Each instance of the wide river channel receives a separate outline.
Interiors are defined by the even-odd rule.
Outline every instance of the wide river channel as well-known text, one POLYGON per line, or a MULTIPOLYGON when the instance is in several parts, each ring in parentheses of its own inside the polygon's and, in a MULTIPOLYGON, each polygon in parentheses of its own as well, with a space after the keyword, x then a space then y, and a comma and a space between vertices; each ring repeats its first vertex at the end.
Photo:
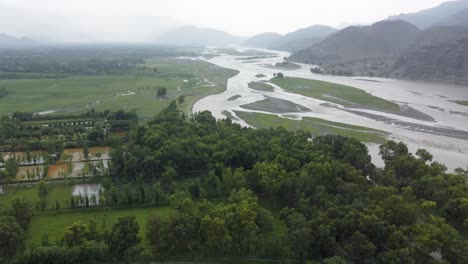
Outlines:
MULTIPOLYGON (((310 72, 311 65, 301 64, 302 68, 295 70, 283 70, 267 67, 283 61, 289 54, 285 52, 267 51, 279 55, 275 57, 258 57, 251 60, 244 59, 249 56, 236 56, 221 54, 207 61, 219 66, 236 70, 241 73, 228 80, 227 90, 222 93, 209 96, 202 99, 195 103, 192 110, 196 112, 208 110, 218 119, 226 118, 225 113, 229 112, 242 126, 250 126, 241 119, 237 117, 234 111, 255 112, 271 114, 287 118, 316 117, 336 122, 367 127, 389 132, 388 139, 405 142, 413 153, 423 147, 434 155, 434 159, 444 164, 451 170, 460 167, 464 168, 468 167, 468 107, 453 102, 459 100, 468 100, 468 86, 460 86, 442 83, 402 80, 382 78, 356 77, 346 77, 315 74, 310 72), (347 108, 341 105, 287 92, 276 85, 273 92, 259 91, 248 88, 248 83, 254 81, 268 81, 276 72, 283 72, 285 76, 319 80, 355 87, 364 90, 373 95, 394 102, 419 114, 398 115, 380 111, 361 108, 357 109, 347 108), (271 97, 289 101, 312 110, 305 112, 285 113, 257 111, 246 109, 240 106, 263 100, 267 97, 271 97), (257 78, 260 73, 266 77, 257 78), (231 100, 235 95, 237 100, 231 100)), ((382 162, 378 155, 378 144, 367 144, 374 163, 378 166, 383 166, 382 162)), ((210 54, 216 53, 217 49, 209 49, 210 54)))

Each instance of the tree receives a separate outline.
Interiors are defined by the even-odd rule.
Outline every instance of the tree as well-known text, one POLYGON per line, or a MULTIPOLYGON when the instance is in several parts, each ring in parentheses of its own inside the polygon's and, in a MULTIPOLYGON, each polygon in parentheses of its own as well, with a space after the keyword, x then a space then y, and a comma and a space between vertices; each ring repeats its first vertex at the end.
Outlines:
POLYGON ((179 104, 183 104, 185 101, 185 95, 180 95, 178 98, 178 102, 179 104))
POLYGON ((135 216, 130 216, 126 217, 118 218, 118 222, 113 225, 112 229, 107 238, 106 241, 112 254, 119 256, 124 255, 127 251, 135 246, 140 242, 140 238, 138 237, 139 227, 135 216))
POLYGON ((49 191, 49 190, 46 184, 43 180, 41 180, 38 186, 39 205, 39 208, 43 210, 47 207, 47 198, 49 191))
POLYGON ((168 230, 167 229, 168 223, 160 218, 156 216, 151 216, 153 217, 150 217, 147 223, 146 234, 146 238, 148 241, 153 250, 153 254, 156 255, 158 254, 160 249, 164 247, 167 242, 165 236, 168 230))
POLYGON ((163 97, 167 95, 167 88, 159 86, 157 89, 157 96, 159 97, 163 97))
POLYGON ((2 257, 7 258, 14 256, 23 246, 24 240, 24 232, 22 228, 18 222, 14 217, 10 216, 0 216, 0 260, 2 257))
POLYGON ((11 156, 5 161, 5 170, 7 173, 9 179, 14 179, 16 176, 19 167, 18 162, 15 157, 11 156))
POLYGON ((164 172, 162 173, 161 178, 162 185, 166 191, 170 189, 169 188, 174 179, 177 175, 177 173, 175 169, 171 166, 167 166, 169 167, 166 167, 164 172))
POLYGON ((86 143, 83 147, 83 155, 85 160, 88 161, 89 157, 89 148, 87 144, 86 143))
POLYGON ((66 229, 63 234, 63 243, 68 247, 80 246, 81 245, 87 240, 87 236, 88 236, 86 225, 80 222, 76 222, 71 226, 66 228, 66 229))
POLYGON ((23 230, 27 230, 33 214, 32 210, 33 210, 31 203, 29 201, 16 199, 12 201, 11 206, 10 215, 16 218, 16 219, 23 229, 23 230))
POLYGON ((281 214, 286 221, 288 228, 288 234, 290 242, 290 246, 293 254, 297 260, 303 263, 306 259, 310 243, 310 238, 312 231, 306 218, 301 214, 297 212, 293 209, 294 210, 283 210, 281 214))
POLYGON ((284 74, 280 72, 276 74, 276 77, 279 78, 284 78, 284 74))

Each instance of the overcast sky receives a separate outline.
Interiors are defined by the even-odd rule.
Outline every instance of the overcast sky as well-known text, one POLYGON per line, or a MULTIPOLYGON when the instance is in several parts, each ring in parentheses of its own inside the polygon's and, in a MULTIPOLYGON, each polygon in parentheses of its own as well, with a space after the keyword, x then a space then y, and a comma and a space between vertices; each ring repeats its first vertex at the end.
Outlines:
POLYGON ((56 38, 70 38, 69 27, 73 28, 75 34, 89 35, 89 39, 103 39, 103 32, 107 33, 106 39, 123 40, 127 38, 135 38, 135 40, 144 40, 155 34, 175 26, 190 24, 202 27, 208 27, 223 30, 236 35, 247 36, 266 31, 284 33, 304 27, 316 24, 323 24, 337 27, 352 24, 368 24, 396 14, 414 12, 435 6, 448 0, 287 0, 282 1, 268 0, 109 0, 0 0, 0 32, 22 35, 32 35, 36 37, 40 34, 57 34, 56 38))

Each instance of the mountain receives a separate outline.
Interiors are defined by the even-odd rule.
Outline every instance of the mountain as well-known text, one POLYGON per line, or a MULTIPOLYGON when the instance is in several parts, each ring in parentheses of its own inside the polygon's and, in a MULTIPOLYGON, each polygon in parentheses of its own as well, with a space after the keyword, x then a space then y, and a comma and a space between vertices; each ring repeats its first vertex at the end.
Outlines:
POLYGON ((443 3, 439 6, 421 11, 416 13, 402 14, 394 16, 387 18, 387 20, 404 20, 417 26, 422 29, 425 29, 437 24, 455 15, 460 12, 464 9, 468 7, 468 0, 460 0, 456 1, 451 1, 443 3))
POLYGON ((335 33, 319 43, 316 44, 311 47, 293 54, 290 59, 296 61, 321 65, 329 65, 352 62, 356 60, 384 58, 395 56, 408 48, 420 31, 417 27, 403 20, 398 20, 394 21, 382 21, 369 26, 364 26, 360 27, 356 26, 349 27, 335 33))
POLYGON ((467 27, 468 29, 468 7, 461 11, 437 23, 436 25, 441 26, 460 26, 467 27))
POLYGON ((158 37, 157 42, 165 44, 185 45, 200 46, 222 46, 232 44, 238 44, 243 42, 244 38, 232 36, 231 34, 218 30, 212 29, 208 29, 200 28, 192 26, 185 26, 169 32, 162 35, 158 37))
POLYGON ((336 31, 336 29, 328 26, 319 25, 315 25, 310 27, 301 29, 287 34, 277 42, 272 44, 270 48, 279 50, 290 51, 296 51, 304 49, 309 47, 319 42, 328 36, 336 31))
POLYGON ((420 33, 417 39, 410 49, 402 54, 393 66, 391 70, 391 75, 397 77, 422 79, 463 83, 468 83, 468 28, 458 27, 434 27, 420 33))
POLYGON ((1 34, 0 32, 0 47, 9 47, 7 48, 14 47, 25 47, 34 45, 36 42, 29 38, 24 37, 20 38, 12 36, 5 34, 1 34))
POLYGON ((284 36, 279 34, 273 33, 264 33, 256 35, 248 39, 243 45, 261 48, 266 48, 275 50, 292 51, 296 51, 304 49, 311 46, 316 43, 322 40, 326 37, 337 30, 328 26, 319 25, 315 25, 307 28, 300 29, 296 31, 288 33, 284 36))
POLYGON ((243 43, 243 45, 248 46, 250 46, 260 48, 267 48, 271 47, 272 43, 275 43, 279 41, 284 37, 281 35, 276 33, 272 33, 268 32, 269 33, 263 33, 256 35, 253 36, 243 43))

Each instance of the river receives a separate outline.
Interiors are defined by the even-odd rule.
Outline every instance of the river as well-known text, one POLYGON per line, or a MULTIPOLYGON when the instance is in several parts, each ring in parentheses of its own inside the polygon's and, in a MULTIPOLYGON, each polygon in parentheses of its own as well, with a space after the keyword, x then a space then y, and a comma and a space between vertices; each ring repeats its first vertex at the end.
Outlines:
MULTIPOLYGON (((267 97, 271 97, 286 100, 311 109, 309 112, 293 113, 298 117, 315 117, 337 122, 368 127, 385 131, 389 133, 388 139, 405 142, 413 153, 418 149, 425 148, 434 155, 434 159, 444 164, 451 170, 459 167, 466 168, 468 164, 468 107, 452 102, 458 100, 468 100, 468 87, 442 83, 381 78, 332 76, 316 74, 310 72, 311 65, 301 64, 302 68, 295 70, 282 70, 269 68, 264 66, 284 61, 283 57, 288 57, 290 53, 267 50, 267 52, 276 53, 277 57, 256 58, 251 61, 238 59, 244 57, 222 54, 207 61, 219 66, 240 71, 238 75, 228 80, 227 90, 220 94, 211 95, 200 100, 194 104, 192 111, 197 112, 208 110, 218 119, 227 118, 222 112, 227 111, 240 120, 235 121, 244 126, 250 126, 237 116, 234 111, 255 112, 262 112, 243 108, 240 106, 263 100, 267 97), (256 91, 247 87, 250 81, 270 80, 276 72, 283 72, 285 76, 319 80, 351 86, 364 90, 373 95, 395 102, 404 107, 409 107, 430 116, 434 120, 427 120, 410 116, 403 116, 374 110, 362 109, 350 109, 334 103, 329 105, 324 101, 287 92, 276 86, 273 92, 256 91), (258 73, 266 75, 262 78, 257 78, 258 73), (233 101, 232 96, 242 96, 233 101)), ((378 153, 378 144, 367 144, 374 162, 378 167, 383 165, 378 153)), ((283 117, 291 113, 269 113, 283 117)), ((216 53, 216 49, 210 49, 209 53, 216 53)))

